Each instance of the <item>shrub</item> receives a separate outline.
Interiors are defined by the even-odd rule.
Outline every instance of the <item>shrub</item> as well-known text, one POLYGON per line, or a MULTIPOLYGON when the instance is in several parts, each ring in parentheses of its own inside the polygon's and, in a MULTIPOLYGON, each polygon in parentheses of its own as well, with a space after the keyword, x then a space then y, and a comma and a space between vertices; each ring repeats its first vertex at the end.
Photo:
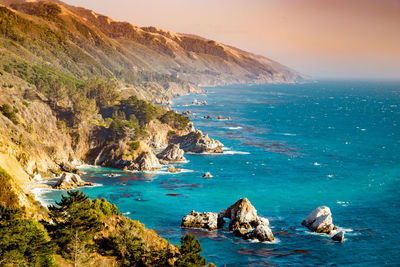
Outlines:
POLYGON ((130 151, 134 152, 135 151, 139 148, 140 144, 138 141, 133 141, 129 143, 129 147, 130 151))
POLYGON ((0 206, 7 207, 17 207, 19 200, 17 195, 14 191, 11 182, 12 178, 4 169, 0 167, 0 206))
POLYGON ((195 236, 188 234, 181 238, 181 244, 180 248, 181 256, 176 263, 177 266, 183 266, 181 267, 192 266, 205 266, 206 262, 206 261, 200 254, 202 250, 200 243, 195 236))
POLYGON ((16 112, 18 112, 18 109, 12 110, 12 107, 8 104, 3 104, 0 108, 0 110, 5 117, 6 117, 16 125, 20 124, 16 116, 16 112))

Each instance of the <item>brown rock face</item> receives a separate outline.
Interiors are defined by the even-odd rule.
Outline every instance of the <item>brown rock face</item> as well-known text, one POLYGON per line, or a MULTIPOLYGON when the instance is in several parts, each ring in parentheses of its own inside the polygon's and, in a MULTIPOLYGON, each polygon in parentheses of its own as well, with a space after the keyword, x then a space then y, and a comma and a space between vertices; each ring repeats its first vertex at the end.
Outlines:
POLYGON ((238 224, 241 229, 243 227, 242 226, 254 224, 254 222, 258 221, 258 217, 256 209, 254 207, 247 198, 244 198, 240 199, 234 204, 227 209, 224 216, 225 218, 229 218, 231 221, 229 227, 232 232, 233 230, 234 226, 238 224))

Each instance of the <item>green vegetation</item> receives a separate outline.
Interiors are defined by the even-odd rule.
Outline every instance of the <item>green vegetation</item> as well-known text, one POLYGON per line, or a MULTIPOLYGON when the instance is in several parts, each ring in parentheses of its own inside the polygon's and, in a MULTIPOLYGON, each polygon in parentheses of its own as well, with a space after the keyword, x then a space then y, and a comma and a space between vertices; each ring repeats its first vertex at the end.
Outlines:
POLYGON ((8 209, 0 206, 0 264, 3 266, 55 266, 54 254, 55 250, 54 244, 52 244, 45 230, 41 224, 32 220, 24 219, 22 211, 14 209, 8 209))
POLYGON ((129 148, 131 152, 133 152, 137 150, 140 146, 140 143, 137 141, 133 141, 129 143, 129 148))
POLYGON ((160 121, 164 123, 168 124, 172 127, 181 130, 185 129, 190 121, 191 120, 187 117, 181 114, 179 114, 173 111, 167 111, 160 119, 160 121))
POLYGON ((18 113, 18 109, 14 108, 13 108, 8 104, 3 104, 0 108, 1 113, 16 125, 20 124, 17 118, 16 113, 18 113))

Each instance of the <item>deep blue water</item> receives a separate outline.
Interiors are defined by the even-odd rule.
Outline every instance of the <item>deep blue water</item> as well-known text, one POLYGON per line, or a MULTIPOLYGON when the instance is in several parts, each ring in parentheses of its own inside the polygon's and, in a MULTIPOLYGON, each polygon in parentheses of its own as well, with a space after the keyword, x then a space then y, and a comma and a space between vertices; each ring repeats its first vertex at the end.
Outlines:
MULTIPOLYGON (((197 235, 203 247, 202 255, 219 266, 225 264, 229 266, 302 265, 399 265, 400 259, 400 83, 358 82, 320 82, 313 84, 291 85, 241 85, 217 88, 207 88, 207 95, 186 96, 176 99, 174 107, 177 111, 191 110, 195 113, 191 118, 198 128, 224 143, 228 150, 226 155, 185 155, 190 162, 180 166, 191 171, 178 174, 156 173, 135 173, 112 178, 108 176, 111 169, 89 169, 86 179, 104 185, 83 190, 92 197, 104 197, 117 205, 122 212, 129 212, 129 217, 140 221, 174 243, 178 243, 181 236, 187 232, 197 235), (231 205, 241 197, 247 197, 257 209, 259 214, 268 218, 278 243, 251 243, 235 237, 225 230, 213 232, 194 230, 184 230, 179 227, 182 217, 192 210, 217 212, 231 205), (346 241, 342 244, 334 242, 328 237, 311 233, 301 225, 302 220, 315 208, 325 204, 332 209, 334 224, 346 229, 346 241), (208 106, 180 106, 195 99, 208 101, 208 106), (231 116, 230 121, 217 121, 216 115, 231 116), (205 180, 202 176, 205 171, 210 171, 215 178, 205 180), (214 116, 213 120, 202 119, 205 114, 214 116)), ((60 191, 46 192, 43 197, 50 199, 59 199, 60 191)))

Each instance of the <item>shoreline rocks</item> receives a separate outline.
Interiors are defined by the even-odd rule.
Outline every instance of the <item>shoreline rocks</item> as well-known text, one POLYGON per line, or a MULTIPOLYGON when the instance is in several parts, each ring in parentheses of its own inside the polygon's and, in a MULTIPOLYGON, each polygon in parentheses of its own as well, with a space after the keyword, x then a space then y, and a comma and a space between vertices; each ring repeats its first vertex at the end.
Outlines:
POLYGON ((178 173, 182 171, 180 168, 176 168, 173 166, 169 166, 171 167, 168 167, 167 171, 170 173, 178 173))
POLYGON ((180 148, 180 145, 178 144, 169 144, 167 148, 158 154, 157 153, 157 158, 164 161, 173 162, 182 162, 186 161, 186 158, 184 156, 184 150, 180 148))
POLYGON ((322 206, 317 208, 304 220, 303 220, 302 224, 312 231, 318 233, 324 233, 329 234, 333 231, 331 230, 336 230, 336 226, 333 225, 332 220, 332 216, 331 212, 329 208, 325 206, 322 206))
POLYGON ((80 176, 78 174, 70 173, 63 173, 59 179, 53 187, 55 189, 72 189, 84 186, 93 186, 94 184, 90 182, 86 182, 82 180, 80 176))
POLYGON ((160 170, 162 166, 161 165, 158 159, 154 153, 146 152, 142 152, 134 162, 128 168, 128 169, 132 169, 140 171, 147 171, 160 170))

